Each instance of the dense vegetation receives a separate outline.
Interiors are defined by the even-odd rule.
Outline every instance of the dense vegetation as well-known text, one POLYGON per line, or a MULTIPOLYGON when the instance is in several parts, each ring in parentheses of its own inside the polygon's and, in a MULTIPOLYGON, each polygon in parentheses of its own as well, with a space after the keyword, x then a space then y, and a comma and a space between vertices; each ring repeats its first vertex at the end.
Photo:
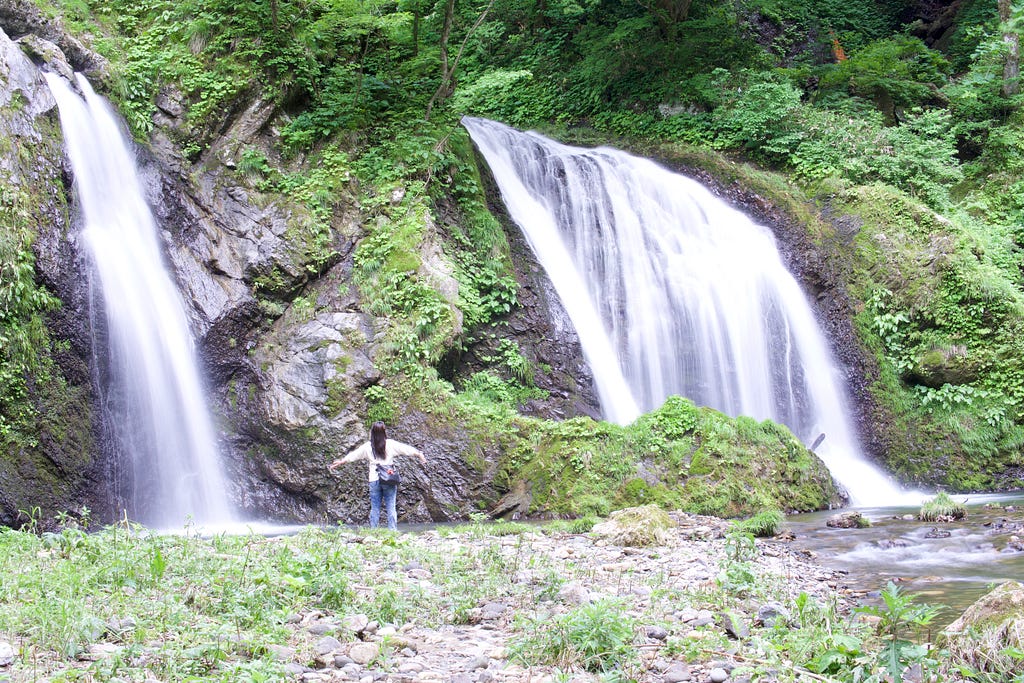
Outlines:
MULTIPOLYGON (((283 193, 306 205, 319 224, 294 238, 314 274, 331 261, 331 217, 342 195, 355 201, 370 232, 359 244, 354 275, 370 312, 391 317, 387 358, 379 359, 393 386, 369 392, 372 417, 389 417, 412 401, 426 407, 453 400, 453 389, 433 369, 448 349, 470 342, 480 325, 498 320, 517 303, 506 244, 497 221, 484 209, 482 186, 459 116, 470 112, 574 139, 609 140, 682 158, 713 151, 748 161, 779 175, 765 194, 806 219, 822 240, 836 242, 832 217, 859 228, 835 255, 843 260, 862 344, 877 357, 880 371, 873 389, 891 465, 907 479, 934 480, 956 488, 1020 486, 1020 448, 1024 441, 1024 375, 1021 325, 1024 318, 1020 247, 1024 197, 1019 179, 1022 127, 1007 35, 1016 35, 1016 13, 1001 23, 995 0, 967 0, 959 5, 909 0, 826 2, 649 0, 440 0, 62 0, 44 7, 112 61, 108 89, 140 140, 150 133, 158 95, 179 91, 187 105, 186 124, 173 132, 195 165, 215 163, 205 154, 225 115, 258 97, 277 105, 275 143, 242 150, 236 167, 241 181, 260 191, 283 193), (446 300, 435 284, 416 275, 423 243, 439 239, 460 283, 458 301, 446 300)), ((522 357, 506 345, 489 370, 467 382, 459 401, 509 411, 536 392, 522 357)), ((277 289, 272 276, 257 284, 268 308, 309 302, 277 289)), ((28 311, 48 303, 30 292, 17 306, 28 311)), ((3 372, 5 395, 23 390, 3 372)))

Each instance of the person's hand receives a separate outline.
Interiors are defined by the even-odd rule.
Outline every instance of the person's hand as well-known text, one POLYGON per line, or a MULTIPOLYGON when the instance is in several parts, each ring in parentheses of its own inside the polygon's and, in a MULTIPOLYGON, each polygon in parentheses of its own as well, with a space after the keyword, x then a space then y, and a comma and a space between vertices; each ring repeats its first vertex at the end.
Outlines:
POLYGON ((426 464, 426 459, 423 453, 422 452, 418 452, 417 454, 420 462, 422 463, 420 464, 426 464))
POLYGON ((335 468, 341 464, 341 461, 337 460, 334 461, 328 465, 328 470, 333 472, 335 468))

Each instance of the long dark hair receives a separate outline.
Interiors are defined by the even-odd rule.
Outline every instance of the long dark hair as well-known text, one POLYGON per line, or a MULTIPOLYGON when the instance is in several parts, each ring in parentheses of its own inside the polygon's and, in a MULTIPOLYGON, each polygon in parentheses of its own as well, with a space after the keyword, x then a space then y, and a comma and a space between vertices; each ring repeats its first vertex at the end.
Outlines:
POLYGON ((386 443, 387 439, 385 425, 383 421, 377 421, 371 426, 370 437, 371 448, 373 454, 376 459, 383 460, 386 458, 386 443))

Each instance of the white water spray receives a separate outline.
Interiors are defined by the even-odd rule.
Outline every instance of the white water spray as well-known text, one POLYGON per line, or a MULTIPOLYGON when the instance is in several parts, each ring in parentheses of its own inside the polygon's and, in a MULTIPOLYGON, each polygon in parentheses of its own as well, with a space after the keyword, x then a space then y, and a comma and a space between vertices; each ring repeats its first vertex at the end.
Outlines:
POLYGON ((508 209, 552 281, 574 325, 595 378, 603 410, 609 419, 625 425, 641 413, 659 407, 669 395, 681 395, 734 416, 745 415, 784 423, 808 445, 821 433, 826 437, 816 451, 857 505, 892 505, 921 495, 903 493, 883 473, 864 460, 848 412, 837 370, 804 294, 783 264, 771 233, 717 198, 697 182, 642 159, 609 148, 588 150, 562 145, 534 133, 523 133, 492 121, 467 117, 462 121, 490 167, 508 209))
POLYGON ((61 78, 47 72, 46 80, 57 102, 84 220, 83 236, 100 283, 106 315, 109 351, 109 382, 103 382, 104 418, 119 452, 114 477, 115 496, 131 518, 155 527, 180 527, 190 519, 197 524, 224 523, 232 519, 213 430, 195 360, 192 340, 182 301, 162 261, 155 222, 142 194, 135 163, 113 111, 80 74, 76 78, 84 100, 61 78))

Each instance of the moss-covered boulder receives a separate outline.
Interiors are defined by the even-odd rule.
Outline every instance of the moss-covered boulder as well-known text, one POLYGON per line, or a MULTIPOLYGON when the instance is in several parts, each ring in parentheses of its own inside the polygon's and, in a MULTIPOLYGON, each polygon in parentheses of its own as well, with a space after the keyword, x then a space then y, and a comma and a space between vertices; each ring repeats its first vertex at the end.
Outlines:
POLYGON ((951 666, 963 665, 994 676, 993 680, 1010 680, 1019 670, 1019 660, 1013 657, 1013 652, 1020 652, 1024 647, 1024 584, 1011 580, 1002 584, 967 608, 961 617, 948 626, 942 634, 941 641, 949 651, 951 666))
POLYGON ((510 490, 516 481, 528 481, 531 494, 530 514, 543 516, 606 515, 613 509, 650 504, 666 508, 727 517, 745 516, 765 510, 817 510, 840 504, 842 499, 825 465, 784 426, 747 417, 732 418, 712 409, 698 407, 686 399, 673 395, 659 408, 625 427, 581 417, 559 423, 517 420, 516 435, 504 455, 497 483, 507 479, 510 490))
POLYGON ((670 537, 670 531, 675 526, 668 514, 656 505, 646 505, 612 512, 607 521, 593 526, 592 533, 616 545, 638 547, 665 544, 670 537))

